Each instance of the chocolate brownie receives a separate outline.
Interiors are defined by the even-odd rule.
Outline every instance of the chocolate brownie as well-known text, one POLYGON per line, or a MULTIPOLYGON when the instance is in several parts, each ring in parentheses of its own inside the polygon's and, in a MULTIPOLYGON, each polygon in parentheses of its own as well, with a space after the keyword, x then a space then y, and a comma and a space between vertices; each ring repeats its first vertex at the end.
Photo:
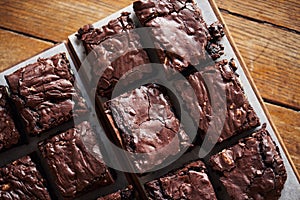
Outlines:
POLYGON ((216 200, 216 195, 207 175, 205 165, 200 161, 195 161, 174 172, 172 172, 163 177, 149 182, 145 184, 145 188, 149 199, 154 200, 179 200, 183 199, 188 200, 216 200))
POLYGON ((39 148, 55 180, 55 182, 61 194, 65 199, 72 198, 89 189, 99 186, 105 186, 114 182, 112 177, 102 158, 99 147, 97 143, 95 135, 89 123, 85 121, 78 125, 74 128, 51 138, 39 144, 39 148))
POLYGON ((211 66, 206 67, 201 71, 199 71, 188 76, 188 82, 180 81, 175 83, 177 88, 181 94, 185 104, 184 106, 192 118, 199 122, 198 125, 200 134, 200 138, 204 138, 209 127, 212 128, 208 136, 211 141, 216 141, 221 142, 237 134, 255 127, 260 124, 259 119, 246 97, 242 87, 238 79, 238 76, 235 72, 237 68, 233 59, 229 63, 226 59, 211 66), (212 107, 211 100, 214 100, 214 105, 220 112, 225 114, 224 119, 225 120, 223 124, 217 124, 219 121, 217 113, 212 114, 212 107), (222 93, 221 89, 226 97, 220 96, 222 93), (192 93, 197 98, 193 99, 192 93), (227 105, 218 105, 223 103, 227 105), (219 133, 221 129, 223 127, 221 133, 219 133))
POLYGON ((213 25, 210 32, 202 16, 201 12, 193 0, 142 0, 134 2, 133 7, 136 15, 143 26, 149 28, 149 32, 157 50, 161 63, 165 64, 165 66, 170 67, 179 71, 183 71, 192 65, 194 66, 208 59, 207 50, 208 49, 214 59, 218 58, 223 53, 223 48, 217 42, 219 37, 224 35, 223 30, 220 26, 213 25), (214 47, 210 45, 214 43, 214 47), (217 31, 221 34, 216 34, 217 31))
POLYGON ((32 135, 36 135, 55 127, 87 111, 86 108, 85 101, 79 94, 74 85, 74 77, 70 70, 70 65, 65 53, 60 53, 48 58, 39 58, 36 63, 30 64, 22 68, 7 76, 6 77, 8 83, 11 91, 11 96, 20 114, 27 132, 32 135))
POLYGON ((126 188, 121 190, 118 190, 117 192, 110 194, 107 195, 103 197, 98 198, 97 200, 131 200, 135 199, 134 194, 134 190, 132 186, 131 185, 126 188))
POLYGON ((45 180, 44 180, 29 156, 24 157, 19 159, 1 168, 0 169, 0 200, 23 200, 25 199, 38 200, 42 199, 49 200, 51 199, 46 187, 45 186, 45 180))
POLYGON ((13 120, 10 106, 8 102, 8 97, 7 88, 4 86, 0 86, 0 151, 4 149, 7 149, 14 145, 18 143, 20 138, 20 135, 17 129, 13 120))
MULTIPOLYGON (((92 76, 92 81, 97 81, 98 85, 97 88, 97 92, 100 96, 110 98, 112 91, 119 80, 122 76, 129 73, 133 73, 135 67, 149 63, 149 59, 146 53, 142 48, 139 35, 134 30, 135 26, 131 18, 128 16, 131 14, 126 12, 121 14, 119 18, 112 20, 106 25, 100 28, 95 28, 91 25, 87 25, 80 29, 79 30, 77 36, 83 43, 91 66, 90 72, 92 76)), ((152 70, 149 68, 143 68, 143 70, 139 69, 139 73, 135 72, 134 76, 138 76, 138 78, 142 78, 144 72, 148 73, 152 70)))
POLYGON ((225 187, 229 195, 233 199, 241 200, 248 199, 263 199, 270 200, 279 199, 285 182, 287 178, 287 174, 278 148, 266 129, 265 123, 262 128, 250 137, 240 140, 238 144, 226 149, 210 158, 210 164, 213 168, 220 176, 220 180, 225 187))
POLYGON ((180 150, 189 145, 189 137, 183 130, 179 121, 176 117, 172 109, 172 106, 162 89, 162 88, 157 85, 151 84, 152 85, 142 86, 111 100, 106 103, 107 110, 106 112, 112 124, 119 133, 124 147, 129 152, 141 154, 141 157, 133 155, 135 168, 141 172, 142 172, 152 168, 160 164, 170 156, 178 154, 180 150))

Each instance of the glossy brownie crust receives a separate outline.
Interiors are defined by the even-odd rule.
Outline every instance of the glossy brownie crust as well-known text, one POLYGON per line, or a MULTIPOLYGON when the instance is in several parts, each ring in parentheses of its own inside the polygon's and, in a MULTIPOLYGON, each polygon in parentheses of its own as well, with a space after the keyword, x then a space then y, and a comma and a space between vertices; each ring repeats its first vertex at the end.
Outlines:
MULTIPOLYGON (((97 93, 101 96, 110 98, 113 89, 116 84, 123 75, 132 71, 136 67, 150 62, 147 54, 142 48, 139 35, 134 30, 134 24, 131 18, 129 17, 130 13, 122 13, 120 17, 111 21, 106 25, 100 28, 95 28, 91 25, 87 25, 80 29, 79 30, 77 36, 83 43, 89 60, 92 65, 91 73, 98 83, 97 93)), ((142 79, 143 73, 140 72, 134 75, 142 79)), ((144 68, 144 73, 148 73, 152 70, 148 68, 144 68)))
POLYGON ((37 169, 35 164, 31 160, 29 156, 26 156, 13 162, 4 167, 0 168, 0 200, 22 200, 26 199, 37 200, 43 199, 46 200, 50 200, 49 194, 45 186, 45 180, 41 176, 37 169))
POLYGON ((137 158, 135 161, 135 166, 140 170, 144 170, 152 168, 156 165, 161 163, 168 157, 177 154, 183 147, 187 147, 189 142, 189 138, 180 125, 179 121, 172 110, 172 106, 162 91, 162 88, 156 85, 150 85, 144 86, 124 94, 111 100, 106 103, 108 116, 111 120, 111 122, 117 129, 120 134, 124 148, 129 152, 138 153, 146 153, 142 159, 137 158), (164 151, 158 151, 165 147, 164 151), (153 153, 157 151, 157 155, 153 153))
POLYGON ((83 122, 74 128, 67 131, 48 140, 43 143, 39 144, 39 148, 55 179, 56 184, 63 197, 67 199, 69 198, 73 198, 79 194, 93 187, 109 185, 114 182, 114 181, 108 169, 104 163, 96 140, 95 135, 88 122, 83 122))
POLYGON ((210 182, 206 173, 206 169, 204 165, 201 161, 197 161, 191 163, 187 165, 181 169, 171 173, 163 177, 145 184, 145 188, 149 199, 154 200, 178 200, 182 199, 189 200, 217 200, 215 195, 214 190, 210 182))
POLYGON ((0 151, 4 149, 7 149, 16 144, 19 142, 20 136, 18 131, 15 126, 15 124, 12 117, 10 106, 8 102, 8 96, 7 92, 6 87, 2 86, 0 86, 0 151))
POLYGON ((132 186, 128 186, 128 187, 122 190, 120 190, 114 193, 107 195, 103 197, 98 198, 97 200, 131 200, 135 199, 134 194, 134 190, 132 186))
POLYGON ((230 197, 237 200, 252 199, 257 199, 274 200, 279 198, 285 182, 287 178, 287 174, 278 148, 270 136, 264 124, 263 128, 255 133, 250 137, 240 140, 238 144, 223 151, 211 157, 210 164, 217 173, 220 174, 220 180, 225 187, 230 197))
POLYGON ((22 68, 7 76, 6 77, 8 83, 11 90, 11 96, 23 120, 27 133, 34 135, 37 135, 44 131, 48 130, 57 126, 87 111, 86 108, 84 99, 80 97, 74 86, 74 77, 70 70, 70 65, 65 53, 60 53, 48 58, 39 58, 36 63, 30 64, 22 68))

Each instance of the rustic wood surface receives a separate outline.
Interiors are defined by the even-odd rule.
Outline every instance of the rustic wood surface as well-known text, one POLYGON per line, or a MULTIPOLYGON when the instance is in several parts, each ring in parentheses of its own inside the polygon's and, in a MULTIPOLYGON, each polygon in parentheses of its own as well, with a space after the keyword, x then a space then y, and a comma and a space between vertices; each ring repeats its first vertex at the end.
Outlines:
MULTIPOLYGON (((300 2, 296 0, 216 0, 227 25, 232 34, 237 46, 246 62, 248 68, 260 93, 264 100, 274 122, 299 172, 300 172, 300 101, 300 61, 299 56, 300 42, 300 2)), ((1 55, 0 62, 0 72, 14 64, 27 58, 56 43, 64 40, 84 24, 93 23, 132 3, 132 0, 121 0, 117 1, 105 0, 99 1, 95 0, 89 1, 85 0, 81 1, 72 0, 67 2, 60 0, 45 1, 39 0, 16 1, 2 0, 0 4, 0 39, 1 43, 0 50, 1 55)))

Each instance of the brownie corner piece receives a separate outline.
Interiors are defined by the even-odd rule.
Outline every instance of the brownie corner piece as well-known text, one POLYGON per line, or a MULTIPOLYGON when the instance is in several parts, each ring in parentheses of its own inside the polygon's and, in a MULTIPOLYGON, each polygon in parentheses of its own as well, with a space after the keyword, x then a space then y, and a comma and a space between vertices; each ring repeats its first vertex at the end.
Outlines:
POLYGON ((32 135, 36 135, 55 127, 75 117, 87 112, 87 109, 84 98, 83 98, 75 85, 75 78, 72 73, 70 64, 65 53, 59 53, 47 58, 39 58, 36 63, 29 64, 21 68, 9 75, 5 77, 8 83, 11 92, 11 96, 22 119, 25 128, 28 134, 32 135))
POLYGON ((20 139, 20 135, 15 125, 12 114, 12 111, 8 101, 9 96, 8 98, 7 88, 4 86, 0 86, 0 151, 11 148, 14 145, 18 144, 20 139))
POLYGON ((190 200, 194 199, 205 200, 216 200, 216 196, 213 188, 207 175, 206 167, 203 162, 199 160, 200 161, 195 161, 186 165, 182 168, 178 170, 172 172, 162 177, 152 181, 145 183, 145 189, 149 199, 154 200, 158 199, 159 200, 169 199, 170 200, 188 199, 190 200))
POLYGON ((279 199, 287 177, 287 173, 281 156, 278 148, 268 132, 264 124, 262 128, 247 138, 239 140, 239 143, 229 148, 225 149, 217 154, 212 156, 209 161, 211 167, 219 174, 221 183, 224 185, 229 196, 233 199, 279 199))
POLYGON ((41 199, 49 200, 51 199, 47 189, 45 186, 45 180, 44 180, 29 156, 24 157, 19 159, 5 166, 0 168, 0 199, 13 199, 15 200, 32 199, 36 200, 41 199))
POLYGON ((135 195, 134 189, 132 185, 130 185, 124 189, 120 190, 119 190, 116 192, 106 195, 102 197, 100 197, 96 200, 134 200, 135 198, 134 193, 135 195))
POLYGON ((114 180, 108 168, 105 164, 94 132, 93 131, 89 122, 85 121, 69 130, 53 137, 43 142, 39 143, 39 148, 43 158, 47 164, 54 179, 57 187, 63 197, 67 199, 76 197, 84 192, 95 188, 112 184, 114 180))

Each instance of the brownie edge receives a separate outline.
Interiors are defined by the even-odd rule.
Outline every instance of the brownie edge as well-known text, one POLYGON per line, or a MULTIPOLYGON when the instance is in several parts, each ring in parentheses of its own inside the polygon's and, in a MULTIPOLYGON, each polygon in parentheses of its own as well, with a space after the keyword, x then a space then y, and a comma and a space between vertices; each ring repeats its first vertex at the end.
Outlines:
POLYGON ((117 192, 110 194, 107 195, 102 197, 100 197, 96 200, 131 200, 135 199, 134 196, 134 190, 133 186, 129 185, 127 188, 120 190, 117 191, 117 192))

